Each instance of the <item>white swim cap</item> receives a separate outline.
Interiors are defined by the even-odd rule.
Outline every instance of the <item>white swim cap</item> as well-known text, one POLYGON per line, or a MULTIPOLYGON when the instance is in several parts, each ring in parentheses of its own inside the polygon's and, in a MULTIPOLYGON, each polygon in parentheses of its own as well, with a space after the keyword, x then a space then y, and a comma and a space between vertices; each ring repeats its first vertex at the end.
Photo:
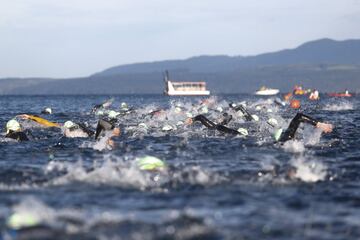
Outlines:
POLYGON ((272 126, 274 126, 278 125, 278 121, 277 120, 273 118, 269 118, 267 122, 269 124, 272 126))
POLYGON ((64 123, 64 127, 67 129, 69 129, 76 126, 77 125, 73 122, 71 121, 67 121, 64 123))
POLYGON ((188 112, 187 111, 186 116, 190 118, 193 117, 192 113, 188 112))
POLYGON ((148 128, 146 124, 145 123, 141 123, 137 126, 139 127, 147 129, 148 128))
POLYGON ((52 114, 52 109, 48 107, 47 108, 46 107, 44 111, 48 113, 48 114, 52 114))
POLYGON ((243 128, 239 128, 237 131, 242 135, 247 136, 248 134, 248 133, 247 129, 243 128))
POLYGON ((259 117, 258 116, 254 114, 255 115, 251 115, 254 121, 259 121, 259 117))
POLYGON ((170 125, 167 124, 163 126, 162 130, 164 131, 168 131, 173 130, 173 127, 170 125))
POLYGON ((128 110, 128 106, 127 103, 123 102, 122 102, 120 107, 121 107, 122 110, 128 110))
POLYGON ((183 110, 179 107, 176 107, 175 109, 175 113, 179 113, 183 110))
POLYGON ((217 111, 222 112, 223 112, 223 108, 219 106, 219 107, 216 108, 217 111))
POLYGON ((204 114, 208 113, 208 108, 205 106, 200 109, 200 113, 204 114))
POLYGON ((179 121, 175 124, 178 126, 180 126, 184 124, 184 122, 183 121, 179 121))
POLYGON ((14 132, 22 130, 21 129, 21 127, 18 121, 14 119, 12 119, 8 121, 6 125, 7 133, 11 132, 9 131, 14 131, 14 132))
POLYGON ((109 110, 108 117, 114 119, 120 114, 120 113, 113 110, 111 110, 110 112, 109 110))

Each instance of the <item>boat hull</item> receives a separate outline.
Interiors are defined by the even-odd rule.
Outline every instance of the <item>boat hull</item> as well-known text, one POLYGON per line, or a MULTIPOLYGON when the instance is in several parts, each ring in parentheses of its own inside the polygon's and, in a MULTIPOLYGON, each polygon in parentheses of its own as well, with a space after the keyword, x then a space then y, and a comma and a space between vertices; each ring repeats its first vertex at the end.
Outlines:
POLYGON ((206 96, 210 95, 210 91, 169 91, 164 93, 167 95, 170 96, 206 96))
POLYGON ((329 93, 328 95, 332 97, 352 97, 352 94, 347 93, 349 94, 343 93, 329 93))
POLYGON ((255 92, 255 95, 267 96, 271 95, 275 95, 279 93, 279 90, 277 89, 269 89, 265 90, 260 90, 255 92))

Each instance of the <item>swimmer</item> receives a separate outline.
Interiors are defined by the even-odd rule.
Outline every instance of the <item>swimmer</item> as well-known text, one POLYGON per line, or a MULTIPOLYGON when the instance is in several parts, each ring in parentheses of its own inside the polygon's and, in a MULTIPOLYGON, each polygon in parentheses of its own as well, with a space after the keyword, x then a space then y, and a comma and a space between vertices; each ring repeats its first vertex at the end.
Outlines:
POLYGON ((112 137, 119 136, 121 135, 121 131, 120 128, 115 125, 116 123, 116 119, 107 120, 103 119, 100 119, 97 126, 95 136, 95 140, 98 140, 103 137, 108 137, 108 140, 107 138, 106 142, 110 147, 114 147, 114 142, 112 139, 112 137), (110 132, 112 133, 109 136, 105 134, 110 132))
POLYGON ((291 121, 288 128, 287 128, 284 133, 282 129, 279 129, 275 132, 274 139, 280 142, 285 142, 289 140, 294 139, 295 135, 296 132, 301 122, 302 123, 306 123, 312 125, 317 128, 321 129, 323 132, 328 133, 332 132, 333 128, 333 125, 328 123, 319 122, 319 121, 309 116, 302 113, 297 113, 296 115, 291 121))
POLYGON ((15 119, 12 119, 8 121, 6 125, 6 133, 5 137, 8 138, 14 139, 18 141, 28 141, 29 139, 27 135, 23 130, 22 127, 19 122, 15 119))
POLYGON ((85 124, 79 123, 75 123, 71 121, 66 121, 63 126, 64 128, 64 133, 65 137, 72 138, 86 138, 91 136, 94 135, 94 131, 93 131, 86 126, 85 124))
POLYGON ((251 114, 246 110, 244 106, 240 105, 237 106, 236 104, 232 103, 229 104, 230 108, 231 108, 237 112, 240 111, 243 115, 246 121, 251 121, 255 120, 251 114))
POLYGON ((200 122, 206 127, 209 129, 215 129, 221 132, 235 135, 240 134, 237 130, 231 129, 221 124, 217 124, 208 119, 203 115, 198 115, 194 117, 186 119, 185 122, 186 125, 190 125, 195 122, 200 122))
POLYGON ((114 100, 114 98, 111 98, 106 101, 100 104, 93 106, 91 113, 92 112, 93 113, 97 112, 97 111, 102 109, 106 109, 110 107, 114 100))

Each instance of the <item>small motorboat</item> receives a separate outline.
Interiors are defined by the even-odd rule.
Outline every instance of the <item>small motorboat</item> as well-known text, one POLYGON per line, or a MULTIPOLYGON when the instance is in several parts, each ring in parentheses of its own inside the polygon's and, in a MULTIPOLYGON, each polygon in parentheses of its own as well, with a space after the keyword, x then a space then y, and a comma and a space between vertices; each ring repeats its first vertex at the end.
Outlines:
POLYGON ((275 95, 279 93, 279 89, 275 89, 269 88, 262 86, 264 87, 261 87, 257 92, 256 90, 255 95, 260 95, 264 96, 275 95))
POLYGON ((343 93, 329 93, 328 95, 332 97, 352 97, 352 94, 347 91, 349 90, 347 90, 343 93))

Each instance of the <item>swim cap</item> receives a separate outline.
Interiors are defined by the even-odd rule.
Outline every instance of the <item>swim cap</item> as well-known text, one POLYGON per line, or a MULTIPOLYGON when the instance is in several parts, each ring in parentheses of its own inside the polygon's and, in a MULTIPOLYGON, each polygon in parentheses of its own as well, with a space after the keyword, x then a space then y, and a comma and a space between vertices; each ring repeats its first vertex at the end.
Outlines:
POLYGON ((99 110, 95 112, 95 115, 101 116, 99 115, 104 115, 105 112, 103 110, 99 110))
POLYGON ((179 107, 176 107, 175 110, 176 113, 179 113, 183 110, 179 107))
POLYGON ((37 225, 40 223, 40 219, 36 216, 33 215, 29 213, 21 213, 23 214, 17 213, 15 213, 11 215, 7 221, 7 226, 15 230, 27 227, 32 227, 37 225))
POLYGON ((282 134, 283 130, 284 129, 279 128, 281 129, 277 129, 274 133, 273 136, 276 141, 280 141, 279 140, 282 134))
POLYGON ((138 167, 142 170, 160 170, 165 168, 166 166, 164 162, 158 158, 151 156, 144 156, 146 157, 138 158, 136 159, 136 163, 138 167))
POLYGON ((272 113, 273 111, 273 110, 269 108, 270 109, 267 109, 268 114, 269 113, 272 113))
POLYGON ((274 126, 278 125, 278 121, 277 120, 273 118, 269 118, 267 122, 269 124, 272 126, 274 126))
POLYGON ((52 114, 52 109, 48 107, 44 109, 44 113, 45 112, 49 114, 52 114))
POLYGON ((178 126, 180 126, 184 124, 182 121, 179 121, 175 124, 178 126))
POLYGON ((208 108, 205 106, 201 108, 200 113, 201 113, 205 114, 208 113, 208 108))
POLYGON ((64 127, 67 129, 69 129, 76 126, 77 125, 73 122, 71 121, 67 121, 64 123, 64 127))
POLYGON ((11 132, 9 131, 14 131, 14 132, 22 130, 21 129, 21 127, 18 121, 14 119, 12 119, 8 121, 6 125, 7 133, 11 132))
POLYGON ((187 111, 186 116, 190 118, 193 117, 192 113, 188 112, 187 111))
POLYGON ((236 130, 238 131, 238 132, 243 135, 246 136, 248 135, 248 133, 247 129, 243 128, 240 128, 236 130))
POLYGON ((109 110, 108 116, 109 118, 114 119, 120 114, 120 113, 113 110, 111 110, 110 112, 109 110))
POLYGON ((167 124, 168 125, 163 126, 162 131, 168 131, 173 130, 173 127, 172 126, 167 124))
POLYGON ((254 121, 259 121, 259 117, 258 116, 254 114, 255 115, 251 115, 254 121))
POLYGON ((121 107, 122 110, 127 111, 128 110, 128 106, 127 103, 123 102, 122 102, 120 107, 121 107))
POLYGON ((300 108, 301 106, 300 101, 296 99, 292 99, 294 100, 291 100, 290 105, 291 108, 296 109, 300 108))
POLYGON ((221 107, 217 107, 216 110, 220 112, 223 112, 223 108, 221 107))
POLYGON ((146 124, 145 123, 141 123, 137 126, 139 127, 147 129, 148 128, 146 124))
POLYGON ((258 105, 258 106, 255 107, 256 110, 259 111, 263 108, 262 107, 258 105))

